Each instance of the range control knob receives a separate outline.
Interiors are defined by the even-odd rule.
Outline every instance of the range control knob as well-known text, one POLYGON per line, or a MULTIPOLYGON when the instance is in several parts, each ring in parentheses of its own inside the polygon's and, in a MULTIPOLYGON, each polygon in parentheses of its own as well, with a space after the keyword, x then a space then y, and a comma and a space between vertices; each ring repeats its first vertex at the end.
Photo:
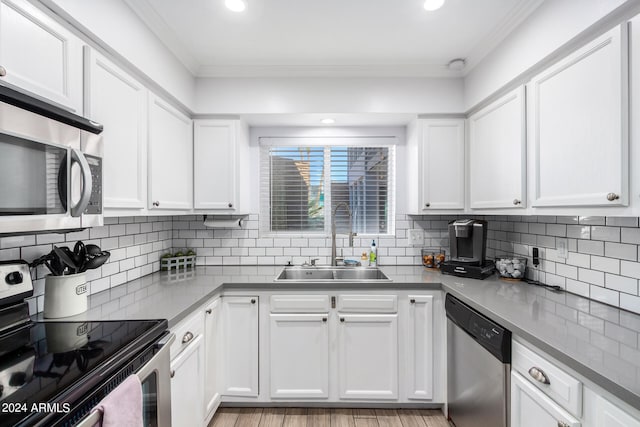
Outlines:
POLYGON ((7 274, 5 278, 5 282, 10 285, 17 285, 23 283, 23 274, 18 271, 14 271, 8 274, 7 274))

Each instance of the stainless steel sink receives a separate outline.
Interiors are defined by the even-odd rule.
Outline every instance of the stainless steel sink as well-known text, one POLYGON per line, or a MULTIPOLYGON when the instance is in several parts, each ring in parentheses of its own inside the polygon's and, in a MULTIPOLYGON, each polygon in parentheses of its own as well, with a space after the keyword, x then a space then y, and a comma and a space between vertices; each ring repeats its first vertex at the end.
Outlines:
POLYGON ((322 266, 298 266, 294 267, 284 267, 283 269, 274 280, 276 282, 322 282, 326 283, 343 282, 390 282, 391 280, 379 269, 375 267, 344 267, 322 266))

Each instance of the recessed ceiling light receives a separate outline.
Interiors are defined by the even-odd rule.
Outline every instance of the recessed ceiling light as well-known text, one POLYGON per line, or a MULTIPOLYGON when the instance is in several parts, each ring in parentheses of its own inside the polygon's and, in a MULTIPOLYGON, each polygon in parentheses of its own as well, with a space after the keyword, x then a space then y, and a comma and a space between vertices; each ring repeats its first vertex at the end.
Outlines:
POLYGON ((442 7, 445 1, 446 0, 425 0, 424 7, 425 10, 430 11, 434 11, 442 7))
POLYGON ((241 12, 245 10, 246 8, 246 2, 243 0, 225 0, 225 6, 230 10, 236 12, 241 12))
POLYGON ((321 120, 321 123, 326 124, 334 124, 335 122, 335 120, 331 118, 326 118, 321 120))

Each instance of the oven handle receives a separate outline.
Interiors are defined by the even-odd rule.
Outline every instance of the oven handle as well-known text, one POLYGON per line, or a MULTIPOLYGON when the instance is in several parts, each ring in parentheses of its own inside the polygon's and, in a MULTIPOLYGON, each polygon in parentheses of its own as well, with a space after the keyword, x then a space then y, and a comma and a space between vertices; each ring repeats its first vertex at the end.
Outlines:
MULTIPOLYGON (((155 344, 160 350, 153 357, 150 361, 145 364, 136 374, 142 382, 143 380, 157 368, 153 365, 156 363, 157 359, 163 357, 165 353, 169 351, 171 345, 175 339, 175 334, 171 333, 155 344)), ((74 426, 77 427, 92 427, 96 424, 102 421, 101 411, 93 410, 87 416, 74 426)))
POLYGON ((83 185, 81 198, 77 204, 71 207, 71 217, 80 217, 87 207, 90 201, 92 189, 92 176, 90 167, 83 153, 77 149, 71 149, 71 157, 72 163, 75 162, 79 164, 82 174, 83 185))

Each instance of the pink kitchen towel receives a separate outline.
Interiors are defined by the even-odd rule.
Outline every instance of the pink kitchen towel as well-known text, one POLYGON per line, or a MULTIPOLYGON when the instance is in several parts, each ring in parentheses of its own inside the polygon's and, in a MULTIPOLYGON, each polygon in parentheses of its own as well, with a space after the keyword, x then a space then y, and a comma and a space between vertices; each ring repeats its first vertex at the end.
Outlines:
POLYGON ((102 414, 101 427, 143 427, 142 398, 142 387, 138 376, 134 374, 129 376, 100 402, 94 409, 102 414))

